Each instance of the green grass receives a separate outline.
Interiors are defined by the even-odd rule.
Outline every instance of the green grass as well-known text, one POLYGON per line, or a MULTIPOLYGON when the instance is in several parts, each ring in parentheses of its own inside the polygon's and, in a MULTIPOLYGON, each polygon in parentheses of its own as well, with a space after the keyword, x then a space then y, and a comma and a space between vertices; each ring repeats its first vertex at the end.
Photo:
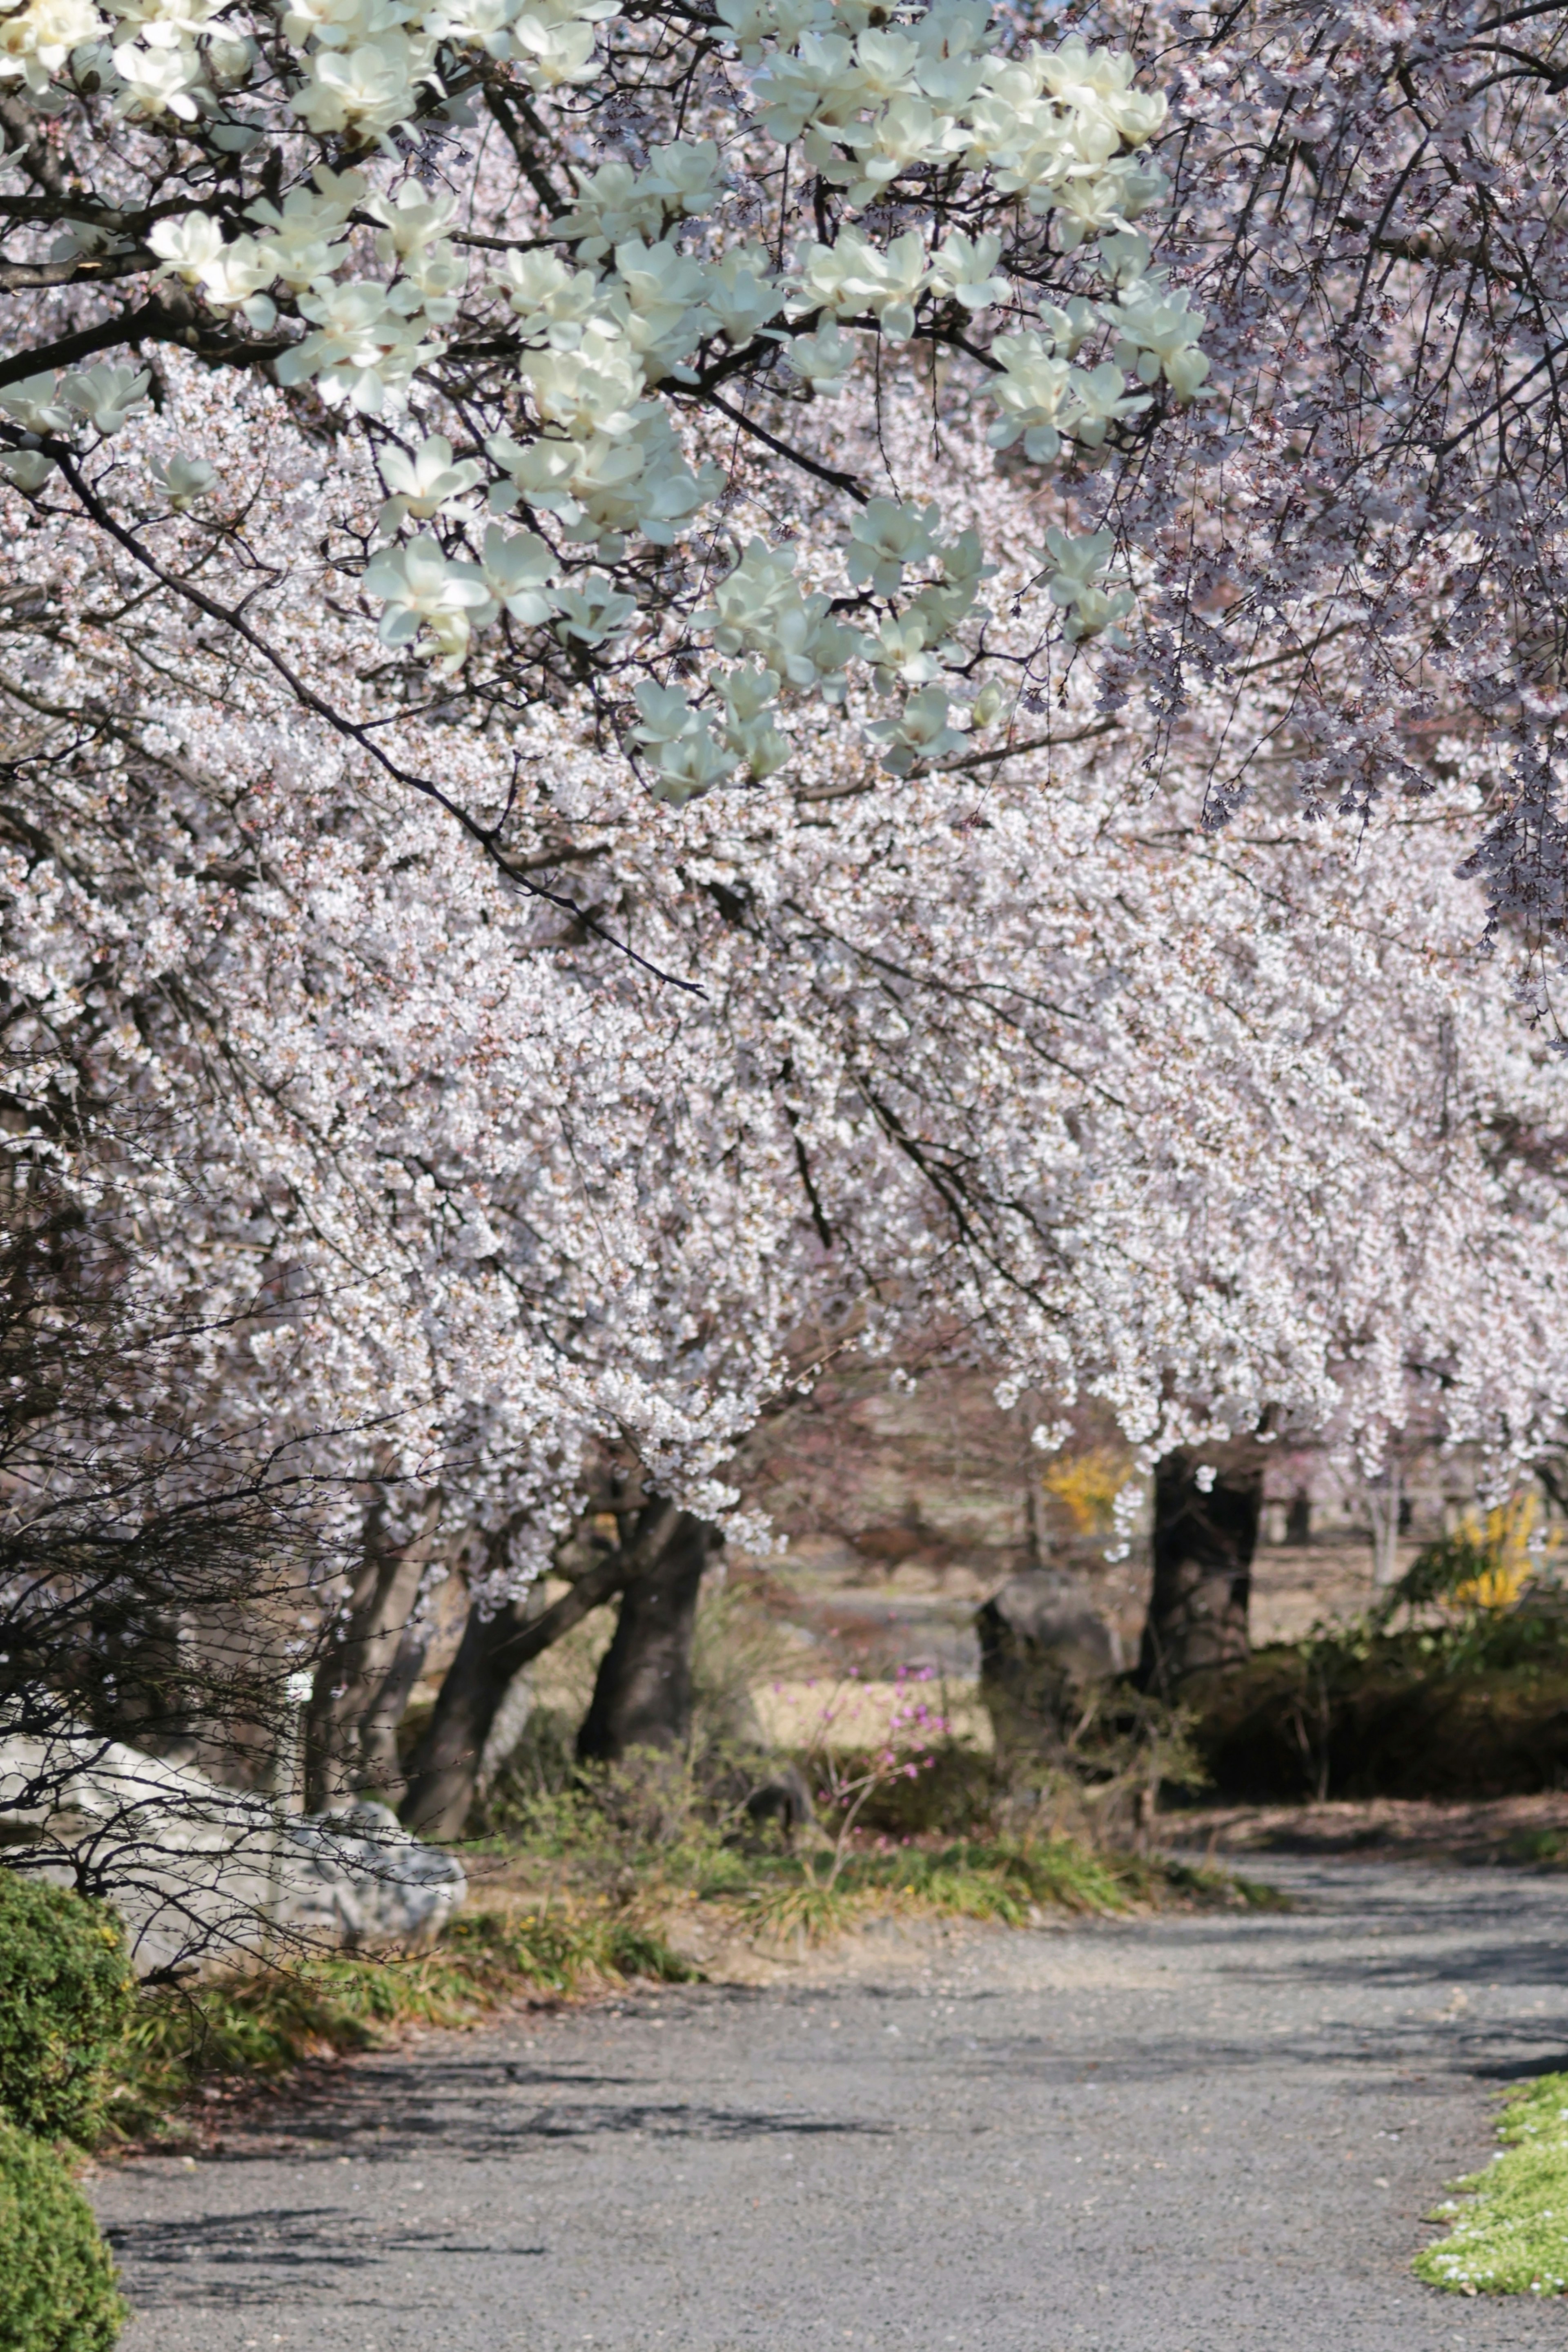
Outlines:
MULTIPOLYGON (((1286 1908, 1289 1899, 1264 1884, 1132 1853, 1095 1852, 1066 1837, 1016 1840, 958 1839, 937 1846, 853 1853, 830 1888, 822 1862, 772 1863, 761 1885, 758 1863, 751 1864, 752 1885, 740 1897, 743 1917, 758 1933, 779 1941, 790 1937, 814 1943, 841 1932, 872 1909, 915 1909, 1020 1927, 1037 1923, 1052 1912, 1088 1916, 1119 1915, 1175 1901, 1230 1908, 1286 1908)), ((737 1892, 730 1881, 721 1880, 702 1888, 707 1899, 726 1899, 737 1892)))
POLYGON ((686 1982, 697 1974, 653 1928, 626 1918, 542 1906, 515 1915, 482 1911, 455 1919, 431 1950, 414 1957, 340 1958, 308 1961, 185 1990, 162 1989, 145 1998, 131 2027, 109 2111, 113 2137, 143 2138, 180 2128, 180 2110, 214 2083, 274 2081, 302 2063, 377 2046, 405 2024, 463 2025, 508 1998, 557 1998, 635 1978, 686 1982))
POLYGON ((1487 2169, 1455 2184, 1461 2197, 1444 2205, 1434 2218, 1453 2221, 1450 2234, 1418 2255, 1414 2266, 1418 2276, 1434 2286, 1454 2293, 1561 2294, 1568 2290, 1568 2074, 1552 2074, 1510 2097, 1499 2122, 1499 2135, 1504 2145, 1487 2169))

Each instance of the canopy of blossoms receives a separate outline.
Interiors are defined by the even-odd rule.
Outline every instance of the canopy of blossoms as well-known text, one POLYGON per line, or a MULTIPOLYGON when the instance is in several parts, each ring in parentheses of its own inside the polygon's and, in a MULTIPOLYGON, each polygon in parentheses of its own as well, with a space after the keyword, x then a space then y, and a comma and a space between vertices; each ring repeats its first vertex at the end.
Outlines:
MULTIPOLYGON (((1555 1068, 1477 959, 1487 908, 1455 868, 1479 835, 1547 1005, 1556 500, 1512 366, 1531 333, 1522 293, 1487 312, 1499 407, 1466 356, 1481 329, 1461 224, 1502 184, 1550 187, 1544 68, 1522 68, 1423 133, 1420 92, 1491 71, 1482 11, 1399 25, 1252 12, 1051 37, 973 7, 567 11, 538 0, 459 14, 357 0, 286 12, 37 0, 4 18, 4 526, 14 556, 0 635, 9 1125, 110 1202, 168 1300, 201 1304, 186 1380, 214 1422, 300 1434, 350 1476, 393 1454, 538 1564, 598 1448, 629 1451, 696 1510, 722 1515, 733 1446, 822 1348, 947 1333, 1019 1389, 1100 1391, 1151 1450, 1207 1427, 1328 1427, 1372 1459, 1414 1408, 1514 1459, 1557 1433, 1565 1391, 1555 1068), (147 1114, 142 1155, 76 1156, 99 1103, 147 1114), (1424 246, 1399 209, 1420 185, 1443 237, 1424 246)), ((1525 242, 1539 274, 1557 215, 1540 194, 1525 242)))
MULTIPOLYGON (((574 711, 538 710, 519 738, 510 859, 547 891, 533 897, 258 663, 247 671, 183 600, 151 604, 136 560, 71 513, 30 518, 16 502, 16 577, 0 661, 10 772, 4 977, 14 1045, 9 1121, 65 1160, 97 1103, 147 1108, 146 1159, 81 1167, 150 1247, 163 1297, 199 1304, 208 1334, 187 1377, 215 1420, 308 1438, 322 1466, 356 1477, 393 1453, 414 1496, 436 1484, 482 1528, 517 1527, 514 1568, 537 1564, 570 1516, 595 1449, 628 1451, 699 1510, 727 1511, 727 1459, 768 1403, 831 1349, 853 1343, 891 1362, 939 1330, 1022 1390, 1104 1395, 1142 1446, 1215 1427, 1330 1430, 1373 1459, 1413 1409, 1514 1459, 1553 1436, 1567 1392, 1556 1066, 1476 956, 1479 896, 1454 872, 1479 794, 1461 782, 1358 842, 1304 821, 1277 782, 1218 838, 1195 824, 1206 738, 1176 732, 1164 791, 1148 793, 1146 703, 1107 715, 1091 677, 1072 673, 1020 754, 908 776, 894 800, 852 726, 823 729, 788 777, 677 808, 658 802, 574 711)), ((270 394, 192 373, 181 421, 204 398, 220 506, 267 467, 283 520, 260 554, 279 569, 321 513, 320 453, 270 394)), ((277 642, 311 690, 356 675, 377 625, 301 565, 276 596, 277 642)), ((1036 509, 1030 489, 956 466, 958 518, 995 547, 1001 598, 1026 574, 1036 509)), ((490 790, 495 738, 435 713, 402 720, 399 753, 474 798, 490 790)), ((118 460, 128 501, 167 469, 174 424, 151 416, 127 425, 118 460)), ((889 453, 921 493, 938 465, 915 430, 889 453)), ((195 559, 202 524, 180 517, 165 541, 195 559)), ((1032 623, 1007 604, 998 644, 1025 644, 1032 623)))

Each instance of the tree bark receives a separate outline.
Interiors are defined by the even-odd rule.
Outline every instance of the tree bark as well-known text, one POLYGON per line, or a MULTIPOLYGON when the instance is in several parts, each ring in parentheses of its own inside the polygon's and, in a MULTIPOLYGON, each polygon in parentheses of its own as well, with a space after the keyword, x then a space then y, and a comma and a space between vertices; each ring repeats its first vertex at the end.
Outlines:
POLYGON ((670 1504, 653 1501, 637 1513, 630 1538, 582 1573, 566 1595, 541 1613, 532 1614, 529 1594, 486 1616, 471 1608, 456 1657, 444 1678, 432 1718, 411 1760, 408 1791, 401 1811, 403 1822, 427 1839, 446 1840, 461 1836, 473 1800, 486 1741, 503 1697, 515 1674, 618 1591, 658 1557, 683 1516, 670 1504))
POLYGON ((397 1676, 399 1657, 440 1521, 442 1497, 437 1492, 428 1497, 417 1535, 405 1545, 389 1541, 384 1498, 367 1513, 361 1563, 346 1614, 317 1669, 307 1719, 307 1804, 313 1811, 375 1781, 387 1743, 377 1736, 377 1715, 385 1716, 397 1676))
POLYGON ((702 1574, 720 1538, 709 1525, 685 1512, 657 1559, 623 1591, 614 1637, 600 1665, 591 1705, 579 1734, 577 1750, 581 1761, 619 1762, 634 1749, 677 1750, 685 1747, 690 1732, 692 1707, 692 1645, 702 1574))
POLYGON ((1155 1469, 1153 1585, 1137 1677, 1143 1687, 1168 1700, 1196 1674, 1244 1663, 1249 1654, 1248 1622, 1253 1559, 1258 1538, 1262 1498, 1262 1458, 1256 1446, 1246 1441, 1168 1454, 1155 1469), (1201 1474, 1214 1473, 1211 1485, 1201 1474))
POLYGON ((395 1808, 405 1795, 407 1783, 398 1748, 397 1731, 421 1675, 430 1644, 431 1630, 428 1624, 409 1622, 404 1628, 392 1665, 360 1723, 358 1788, 395 1808))

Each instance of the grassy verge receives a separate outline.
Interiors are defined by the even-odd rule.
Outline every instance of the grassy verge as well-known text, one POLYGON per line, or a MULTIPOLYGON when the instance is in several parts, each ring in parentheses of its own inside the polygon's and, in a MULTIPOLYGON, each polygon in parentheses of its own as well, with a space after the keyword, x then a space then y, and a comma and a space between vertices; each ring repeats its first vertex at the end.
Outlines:
POLYGON ((461 2026, 510 1998, 561 1998, 639 1978, 684 1982, 697 1973, 653 1928, 626 1918, 543 1908, 517 1915, 478 1911, 455 1920, 431 1951, 409 1957, 340 1958, 307 1961, 184 1990, 162 1989, 147 1997, 131 2033, 110 2106, 112 2134, 122 2141, 179 2132, 182 2110, 204 2089, 276 2081, 304 2062, 375 2047, 402 2027, 415 2024, 461 2026))
POLYGON ((1053 1912, 1105 1916, 1140 1911, 1173 1902, 1216 1907, 1281 1907, 1286 1900, 1271 1888, 1221 1874, 1125 1853, 1096 1853, 1065 1837, 1030 1841, 964 1839, 926 1847, 853 1855, 831 1888, 800 1868, 747 1892, 740 1899, 747 1923, 774 1940, 794 1935, 819 1941, 873 1912, 926 1912, 1019 1927, 1040 1923, 1053 1912))
POLYGON ((1487 2169, 1456 2184, 1461 2198, 1447 2202, 1434 2218, 1453 2219, 1450 2235, 1424 2251, 1415 2261, 1416 2274, 1432 2285, 1453 2293, 1560 2294, 1568 2292, 1568 2074, 1553 2073, 1510 2097, 1500 2120, 1499 2135, 1504 2145, 1487 2169))

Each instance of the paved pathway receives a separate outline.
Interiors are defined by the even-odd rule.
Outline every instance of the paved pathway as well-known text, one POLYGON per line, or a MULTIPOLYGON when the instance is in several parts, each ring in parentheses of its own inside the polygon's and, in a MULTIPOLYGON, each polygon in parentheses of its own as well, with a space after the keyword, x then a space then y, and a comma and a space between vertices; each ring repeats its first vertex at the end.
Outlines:
POLYGON ((850 2345, 876 2352, 1426 2352, 1563 2345, 1563 2306, 1442 2297, 1416 2284, 1406 2266, 1445 2180, 1489 2153, 1490 2091, 1568 2059, 1568 1882, 1507 1873, 1291 1861, 1269 1867, 1303 1903, 1292 1916, 1195 1917, 863 1946, 851 1981, 746 1990, 705 1987, 639 1994, 586 2012, 521 2017, 368 2060, 193 2167, 160 2158, 103 2174, 95 2190, 138 2311, 122 2352, 808 2352, 850 2345))

